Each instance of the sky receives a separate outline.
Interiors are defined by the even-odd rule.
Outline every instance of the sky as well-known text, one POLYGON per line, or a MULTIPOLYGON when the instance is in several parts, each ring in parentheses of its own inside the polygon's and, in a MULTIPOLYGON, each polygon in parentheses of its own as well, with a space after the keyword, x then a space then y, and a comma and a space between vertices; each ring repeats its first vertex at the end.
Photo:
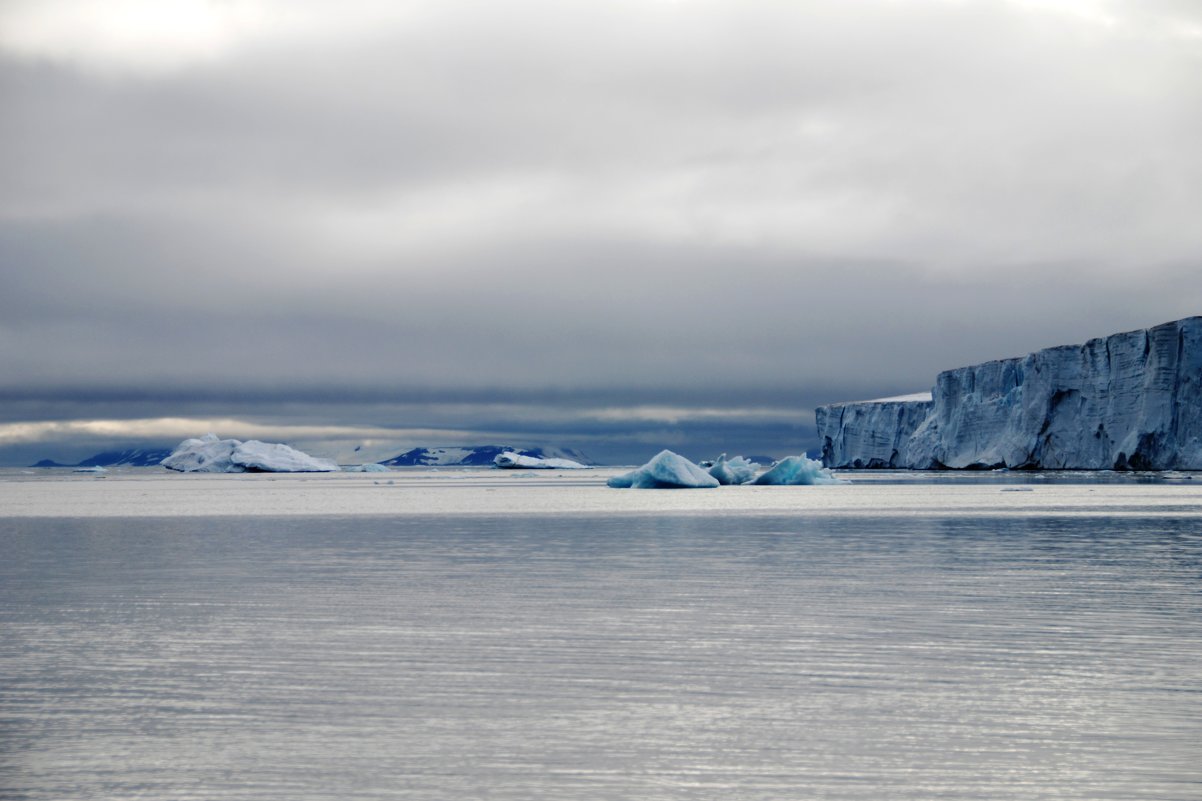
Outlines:
POLYGON ((2 0, 0 17, 0 464, 77 460, 103 449, 174 442, 204 433, 287 442, 324 456, 383 458, 411 447, 479 443, 568 446, 608 463, 638 463, 666 446, 697 459, 724 451, 781 456, 817 447, 812 412, 818 404, 927 390, 941 370, 1202 314, 1202 5, 1194 0, 627 0, 394 1, 2 0))

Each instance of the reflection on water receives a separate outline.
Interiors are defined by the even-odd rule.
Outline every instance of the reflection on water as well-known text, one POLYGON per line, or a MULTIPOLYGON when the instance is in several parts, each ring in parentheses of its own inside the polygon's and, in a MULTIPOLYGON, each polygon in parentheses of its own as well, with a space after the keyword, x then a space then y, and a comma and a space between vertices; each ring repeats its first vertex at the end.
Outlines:
POLYGON ((0 796, 7 798, 300 799, 334 798, 493 799, 1194 799, 1202 797, 1202 540, 1197 519, 1048 519, 679 517, 0 520, 0 796))

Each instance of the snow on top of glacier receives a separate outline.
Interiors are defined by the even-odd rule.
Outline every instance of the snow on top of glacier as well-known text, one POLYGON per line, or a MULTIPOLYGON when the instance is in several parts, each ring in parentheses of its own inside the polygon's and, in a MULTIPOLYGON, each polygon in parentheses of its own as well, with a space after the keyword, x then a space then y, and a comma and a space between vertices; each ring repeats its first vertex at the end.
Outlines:
POLYGON ((926 391, 905 395, 895 396, 864 401, 859 401, 859 403, 878 403, 901 402, 917 402, 932 401, 933 397, 931 391, 926 391))

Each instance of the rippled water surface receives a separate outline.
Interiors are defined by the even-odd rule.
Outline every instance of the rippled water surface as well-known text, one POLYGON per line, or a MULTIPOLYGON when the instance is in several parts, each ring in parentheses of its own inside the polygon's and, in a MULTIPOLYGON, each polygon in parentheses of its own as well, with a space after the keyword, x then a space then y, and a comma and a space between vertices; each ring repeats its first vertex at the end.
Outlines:
POLYGON ((0 519, 0 798, 331 799, 1202 799, 1202 522, 1197 517, 823 517, 694 515, 0 519))

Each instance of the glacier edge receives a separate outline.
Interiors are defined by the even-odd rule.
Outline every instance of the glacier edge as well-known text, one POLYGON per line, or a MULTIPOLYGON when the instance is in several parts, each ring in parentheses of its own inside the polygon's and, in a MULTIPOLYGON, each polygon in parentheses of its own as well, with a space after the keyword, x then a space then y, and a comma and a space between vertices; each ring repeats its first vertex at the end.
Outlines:
POLYGON ((1202 470, 1202 317, 1191 317, 1148 328, 1092 339, 1083 344, 1047 348, 1027 355, 948 370, 938 375, 929 401, 906 398, 824 405, 815 412, 824 466, 839 468, 963 469, 1017 468, 1023 469, 1202 470))

